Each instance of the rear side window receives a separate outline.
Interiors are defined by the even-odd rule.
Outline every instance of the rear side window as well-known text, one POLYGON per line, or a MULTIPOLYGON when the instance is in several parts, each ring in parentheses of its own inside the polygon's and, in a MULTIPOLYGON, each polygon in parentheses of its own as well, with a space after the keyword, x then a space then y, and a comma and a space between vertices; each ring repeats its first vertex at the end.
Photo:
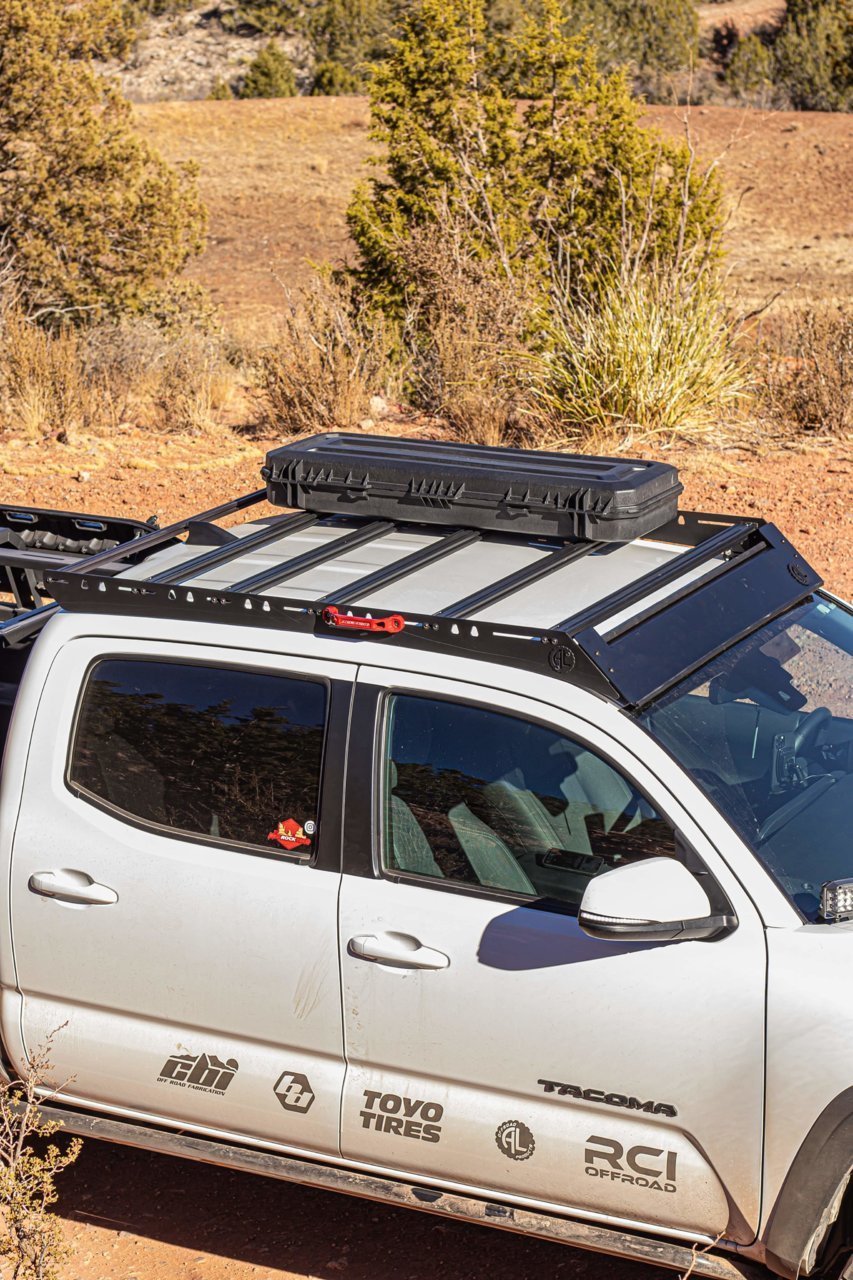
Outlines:
POLYGON ((69 768, 69 784, 83 795, 136 820, 187 836, 249 846, 266 851, 311 856, 315 841, 327 695, 323 683, 281 675, 193 664, 122 659, 100 661, 91 671, 82 699, 69 768))
POLYGON ((627 777, 591 749, 544 726, 480 707, 401 694, 391 699, 385 758, 383 867, 388 871, 420 875, 434 880, 497 889, 577 906, 590 879, 614 867, 651 856, 676 856, 675 831, 627 777))

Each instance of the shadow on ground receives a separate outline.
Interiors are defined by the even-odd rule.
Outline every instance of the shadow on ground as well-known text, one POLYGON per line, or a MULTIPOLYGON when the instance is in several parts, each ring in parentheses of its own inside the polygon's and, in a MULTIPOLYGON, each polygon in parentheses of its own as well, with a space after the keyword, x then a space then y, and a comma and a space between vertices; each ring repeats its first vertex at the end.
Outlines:
POLYGON ((103 1276, 134 1280, 175 1276, 183 1280, 242 1280, 242 1276, 278 1280, 282 1277, 359 1280, 442 1280, 487 1277, 491 1280, 542 1280, 549 1278, 612 1280, 661 1280, 674 1274, 521 1237, 500 1231, 454 1223, 426 1215, 135 1150, 88 1141, 77 1164, 62 1176, 59 1209, 74 1254, 62 1272, 63 1279, 103 1276))

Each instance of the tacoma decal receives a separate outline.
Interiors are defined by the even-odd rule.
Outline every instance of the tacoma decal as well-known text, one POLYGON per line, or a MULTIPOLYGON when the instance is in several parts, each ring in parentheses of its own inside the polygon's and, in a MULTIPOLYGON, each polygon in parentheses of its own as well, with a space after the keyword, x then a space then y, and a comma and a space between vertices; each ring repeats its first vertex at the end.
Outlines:
POLYGON ((173 1054, 167 1059, 158 1076, 158 1082, 222 1095, 226 1091, 240 1064, 232 1057, 224 1061, 215 1055, 203 1053, 199 1055, 185 1054, 173 1054))
POLYGON ((495 1135, 495 1141, 500 1151, 510 1159, 520 1161, 529 1159, 535 1151, 535 1141, 531 1130, 522 1122, 513 1120, 502 1123, 498 1128, 495 1135))
POLYGON ((315 1094, 307 1077, 301 1073, 286 1071, 279 1078, 272 1088, 281 1106, 286 1110, 307 1113, 315 1099, 315 1094))
POLYGON ((584 1089, 579 1086, 540 1078, 537 1082, 546 1094, 556 1093, 560 1096, 578 1099, 673 1118, 677 1116, 677 1110, 672 1104, 653 1101, 643 1101, 636 1097, 614 1092, 608 1092, 598 1089, 584 1089))
POLYGON ((440 1142, 443 1107, 435 1102, 410 1099, 396 1094, 365 1090, 365 1107, 360 1112, 363 1128, 433 1143, 440 1142))
POLYGON ((634 1185, 642 1188, 670 1193, 676 1193, 676 1152, 640 1145, 626 1149, 617 1140, 596 1136, 589 1136, 584 1155, 585 1171, 588 1176, 634 1185))

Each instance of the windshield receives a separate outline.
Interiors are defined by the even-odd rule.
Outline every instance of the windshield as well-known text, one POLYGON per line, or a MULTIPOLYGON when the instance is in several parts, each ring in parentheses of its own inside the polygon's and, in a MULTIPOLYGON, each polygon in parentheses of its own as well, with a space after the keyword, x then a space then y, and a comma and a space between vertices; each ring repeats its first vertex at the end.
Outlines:
POLYGON ((817 920, 822 883, 853 876, 853 617, 846 608, 815 596, 737 644, 653 704, 639 719, 687 770, 721 810, 808 919, 817 920))

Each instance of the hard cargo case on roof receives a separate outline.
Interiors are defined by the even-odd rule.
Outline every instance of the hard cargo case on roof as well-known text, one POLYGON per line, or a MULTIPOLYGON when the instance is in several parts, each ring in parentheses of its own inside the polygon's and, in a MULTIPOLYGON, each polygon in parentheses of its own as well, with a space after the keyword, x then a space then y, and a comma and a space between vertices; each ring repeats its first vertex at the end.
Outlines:
POLYGON ((623 543, 648 534, 675 518, 682 487, 675 467, 657 462, 421 441, 345 433, 329 433, 302 439, 269 452, 263 472, 271 504, 327 514, 343 514, 544 536, 623 543))

